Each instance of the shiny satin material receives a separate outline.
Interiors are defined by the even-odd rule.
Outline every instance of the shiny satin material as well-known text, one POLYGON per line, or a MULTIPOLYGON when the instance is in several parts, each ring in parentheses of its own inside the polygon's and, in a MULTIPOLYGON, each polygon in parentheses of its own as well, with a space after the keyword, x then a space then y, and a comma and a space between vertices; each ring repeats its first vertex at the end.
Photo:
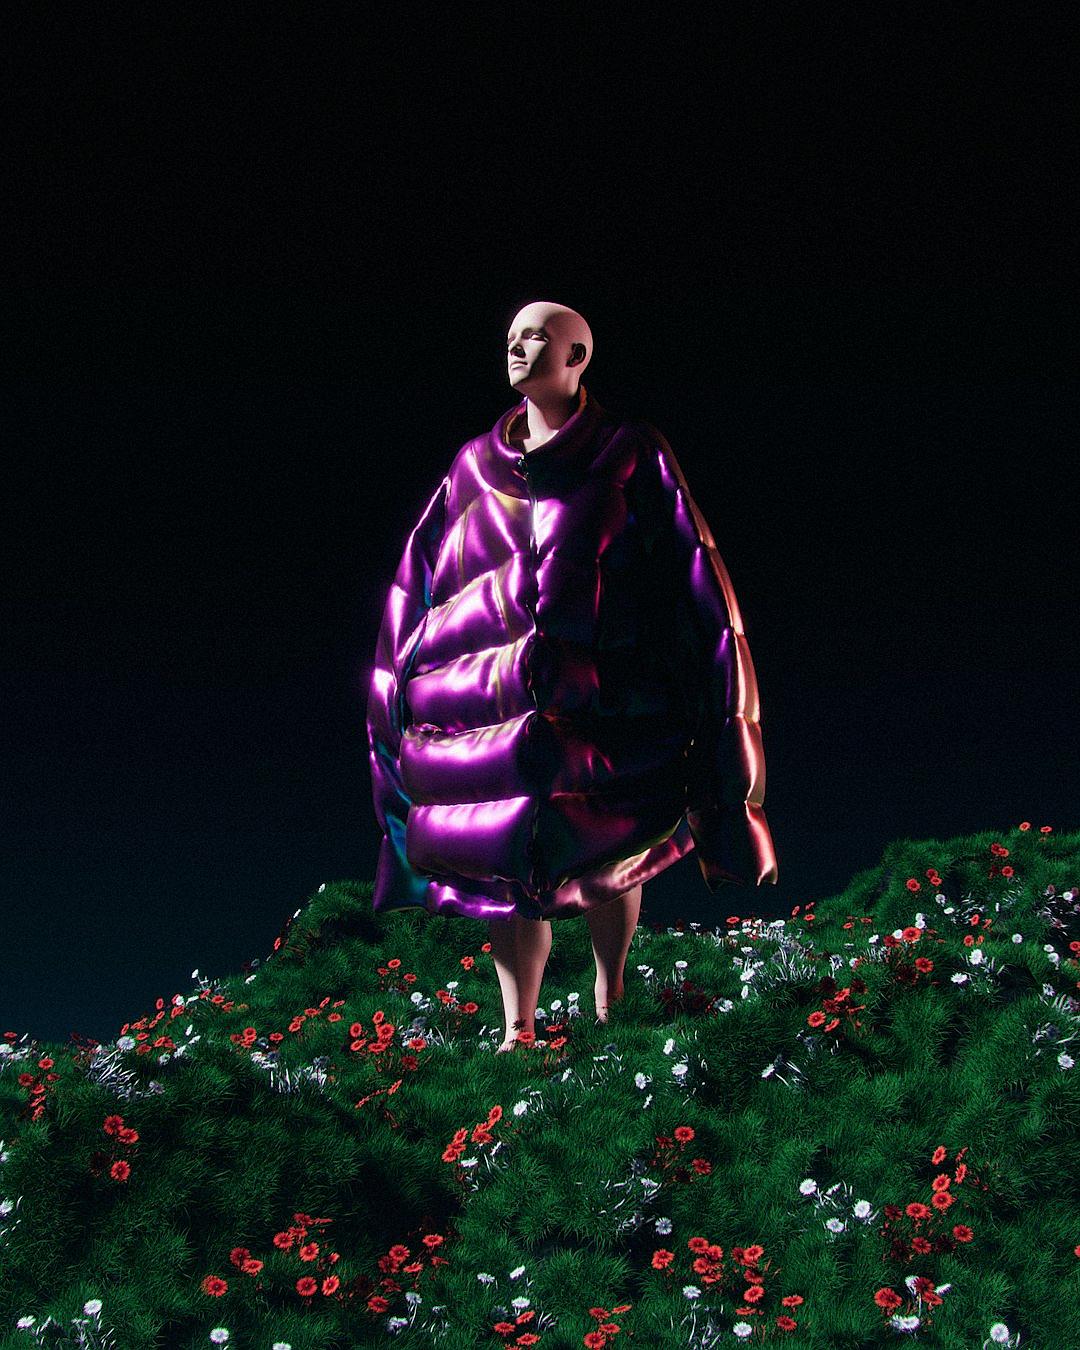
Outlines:
POLYGON ((569 918, 620 895, 695 850, 707 886, 776 884, 778 867, 763 807, 765 772, 755 674, 730 578, 669 445, 651 424, 612 419, 582 385, 575 414, 544 444, 524 454, 506 440, 526 410, 525 399, 460 449, 410 535, 386 600, 366 708, 375 813, 383 833, 372 899, 376 913, 410 908, 470 918, 569 918))

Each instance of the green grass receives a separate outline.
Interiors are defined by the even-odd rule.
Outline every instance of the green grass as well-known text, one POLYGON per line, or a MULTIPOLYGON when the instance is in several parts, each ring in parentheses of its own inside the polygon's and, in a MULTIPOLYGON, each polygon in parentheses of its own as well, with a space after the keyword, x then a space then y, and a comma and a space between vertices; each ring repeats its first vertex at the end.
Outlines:
POLYGON ((184 1002, 143 1015, 106 1046, 51 1046, 7 1030, 0 1048, 0 1350, 29 1345, 326 1350, 373 1346, 732 1346, 748 1342, 857 1349, 907 1341, 958 1350, 1003 1343, 1045 1350, 1080 1346, 1080 1068, 1072 1067, 1080 1024, 1080 836, 1018 828, 948 841, 898 841, 844 890, 771 924, 733 914, 756 896, 737 887, 717 897, 715 929, 638 927, 626 966, 625 993, 606 1026, 595 1023, 587 925, 556 923, 536 1043, 499 1056, 501 1002, 484 923, 409 913, 374 918, 369 883, 327 883, 293 919, 267 959, 228 979, 201 979, 184 1002))

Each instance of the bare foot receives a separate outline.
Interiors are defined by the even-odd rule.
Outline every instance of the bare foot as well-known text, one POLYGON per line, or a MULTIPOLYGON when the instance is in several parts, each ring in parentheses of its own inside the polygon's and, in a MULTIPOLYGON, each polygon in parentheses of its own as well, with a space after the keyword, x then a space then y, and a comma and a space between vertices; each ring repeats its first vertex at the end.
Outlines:
POLYGON ((517 1043, 516 1038, 505 1042, 496 1050, 495 1054, 511 1051, 517 1043))
POLYGON ((624 997, 624 986, 619 986, 609 994, 607 990, 602 990, 598 987, 594 987, 594 998, 598 1022, 606 1024, 608 1019, 609 1004, 624 997))

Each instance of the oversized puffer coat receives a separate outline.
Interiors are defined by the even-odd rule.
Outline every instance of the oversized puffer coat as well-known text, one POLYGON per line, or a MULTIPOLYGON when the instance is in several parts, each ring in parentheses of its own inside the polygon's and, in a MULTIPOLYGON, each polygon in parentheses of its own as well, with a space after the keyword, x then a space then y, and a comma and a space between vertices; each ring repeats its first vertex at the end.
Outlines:
POLYGON ((525 399, 460 449, 410 535, 386 601, 366 705, 374 809, 382 834, 372 901, 376 913, 414 908, 461 917, 554 919, 579 915, 660 872, 693 848, 707 886, 776 884, 778 868, 763 808, 765 772, 755 674, 730 578, 669 445, 651 424, 613 419, 581 385, 577 410, 549 441, 524 454, 506 439, 526 410, 525 399))

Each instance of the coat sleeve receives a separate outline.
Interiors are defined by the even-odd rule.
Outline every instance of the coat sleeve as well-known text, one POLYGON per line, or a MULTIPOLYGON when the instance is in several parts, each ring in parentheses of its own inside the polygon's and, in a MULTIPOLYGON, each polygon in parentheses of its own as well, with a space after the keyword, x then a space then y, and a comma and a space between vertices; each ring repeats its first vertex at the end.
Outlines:
POLYGON ((408 539, 385 603, 367 702, 367 727, 374 809, 382 834, 372 900, 374 912, 424 907, 429 878, 412 867, 405 852, 405 829, 411 802, 403 786, 399 766, 400 745, 405 725, 405 687, 424 632, 427 614, 431 607, 431 582, 439 547, 444 534, 450 480, 448 474, 434 493, 408 539))
POLYGON ((652 508, 656 513, 656 560, 670 579, 671 593, 688 619, 689 660, 694 668, 697 726, 687 756, 687 818, 702 876, 713 893, 725 882, 746 885, 776 884, 779 866, 763 808, 766 778, 756 678, 733 586, 708 525, 692 497, 678 461, 661 433, 644 423, 651 454, 652 508))

